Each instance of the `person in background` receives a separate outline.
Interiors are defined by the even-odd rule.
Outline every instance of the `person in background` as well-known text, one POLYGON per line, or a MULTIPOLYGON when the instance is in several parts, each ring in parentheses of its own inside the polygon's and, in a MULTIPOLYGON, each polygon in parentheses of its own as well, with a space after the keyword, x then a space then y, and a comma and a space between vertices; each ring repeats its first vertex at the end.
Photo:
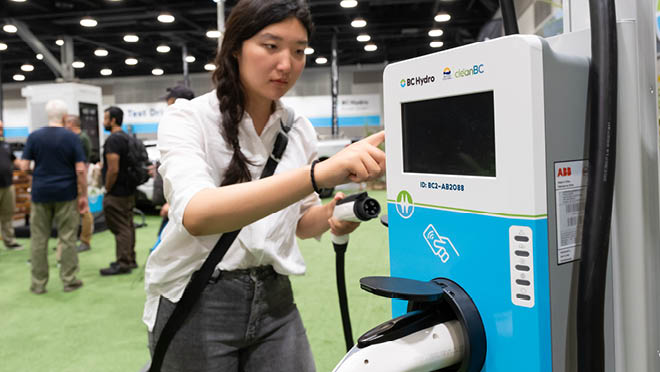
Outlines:
POLYGON ((22 155, 21 170, 29 170, 30 161, 34 161, 34 166, 31 196, 32 197, 30 219, 32 283, 30 289, 35 294, 45 294, 49 274, 47 256, 47 246, 54 220, 56 224, 59 239, 62 243, 60 274, 64 291, 69 292, 80 288, 84 283, 75 277, 79 269, 78 262, 78 254, 75 244, 80 218, 88 209, 84 151, 77 135, 63 128, 67 112, 67 104, 60 100, 47 101, 45 109, 48 117, 48 125, 33 132, 29 135, 22 155))
POLYGON ((168 106, 174 104, 178 98, 183 98, 187 100, 192 100, 195 96, 194 92, 188 87, 180 83, 172 87, 166 89, 167 94, 161 98, 167 101, 168 106))
POLYGON ((133 209, 135 205, 135 187, 130 187, 127 171, 127 157, 129 149, 129 136, 122 130, 123 112, 119 107, 111 106, 104 111, 104 128, 112 133, 105 141, 103 147, 103 164, 102 173, 106 192, 103 201, 103 209, 107 226, 115 237, 116 247, 116 261, 112 262, 109 267, 100 269, 100 275, 105 276, 127 274, 137 267, 135 251, 135 227, 133 223, 133 209))
MULTIPOLYGON (((79 116, 75 115, 67 115, 64 123, 64 127, 79 136, 85 157, 85 174, 88 175, 89 167, 89 160, 91 152, 91 141, 88 135, 81 130, 81 125, 79 116)), ((77 247, 78 252, 86 251, 91 249, 91 240, 93 232, 93 216, 90 210, 88 208, 87 212, 81 215, 81 224, 80 243, 77 247)), ((56 259, 60 263, 61 257, 62 244, 59 240, 57 246, 56 259)))
POLYGON ((12 223, 15 210, 15 193, 13 183, 13 172, 14 166, 18 167, 20 164, 10 149, 9 144, 5 142, 4 133, 4 124, 0 119, 0 230, 5 247, 10 250, 21 250, 25 248, 15 240, 14 228, 12 223))
MULTIPOLYGON (((78 135, 82 145, 86 160, 85 165, 85 174, 87 175, 89 171, 89 161, 91 154, 91 146, 92 148, 91 140, 87 134, 81 129, 81 122, 79 116, 75 115, 68 115, 65 121, 65 128, 70 130, 74 133, 78 135)), ((86 251, 91 249, 91 241, 94 225, 93 227, 94 219, 92 213, 88 210, 85 214, 81 215, 81 221, 82 227, 80 237, 80 244, 78 247, 78 252, 86 251)))
MULTIPOLYGON (((156 205, 161 205, 160 214, 162 221, 158 233, 159 236, 169 220, 168 216, 169 208, 169 204, 164 196, 162 176, 158 172, 158 168, 160 165, 160 161, 155 165, 153 201, 156 205)), ((174 104, 177 99, 182 98, 188 100, 192 100, 195 96, 193 91, 184 85, 178 84, 178 85, 165 89, 168 93, 163 97, 166 101, 168 106, 174 104)))

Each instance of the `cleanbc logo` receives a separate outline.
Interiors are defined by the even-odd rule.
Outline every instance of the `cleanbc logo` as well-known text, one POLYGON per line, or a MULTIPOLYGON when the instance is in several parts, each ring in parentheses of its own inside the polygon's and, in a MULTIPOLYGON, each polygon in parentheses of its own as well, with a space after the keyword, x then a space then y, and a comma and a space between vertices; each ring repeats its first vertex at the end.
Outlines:
POLYGON ((433 83, 437 80, 436 79, 435 76, 431 75, 427 75, 423 77, 416 77, 404 79, 401 79, 400 84, 403 89, 403 87, 412 86, 422 86, 426 84, 433 83))
POLYGON ((407 219, 411 217, 414 211, 414 205, 412 197, 410 193, 407 190, 403 190, 398 193, 396 201, 396 209, 398 213, 402 218, 407 219))
POLYGON ((480 65, 475 65, 470 68, 467 68, 459 69, 455 72, 454 76, 457 78, 461 78, 466 77, 473 76, 486 73, 485 72, 485 68, 484 64, 478 64, 480 65))

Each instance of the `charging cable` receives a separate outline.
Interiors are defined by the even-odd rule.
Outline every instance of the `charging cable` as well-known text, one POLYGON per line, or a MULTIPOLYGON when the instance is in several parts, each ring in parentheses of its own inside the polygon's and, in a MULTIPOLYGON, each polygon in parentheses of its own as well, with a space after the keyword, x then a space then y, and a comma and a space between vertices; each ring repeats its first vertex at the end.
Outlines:
MULTIPOLYGON (((348 352, 354 346, 346 292, 344 262, 344 258, 349 239, 349 234, 338 236, 331 233, 331 238, 336 255, 336 276, 338 295, 346 348, 348 352)), ((380 205, 377 200, 370 198, 366 192, 353 194, 338 201, 333 212, 333 217, 341 221, 362 222, 370 220, 377 217, 381 210, 380 205)))

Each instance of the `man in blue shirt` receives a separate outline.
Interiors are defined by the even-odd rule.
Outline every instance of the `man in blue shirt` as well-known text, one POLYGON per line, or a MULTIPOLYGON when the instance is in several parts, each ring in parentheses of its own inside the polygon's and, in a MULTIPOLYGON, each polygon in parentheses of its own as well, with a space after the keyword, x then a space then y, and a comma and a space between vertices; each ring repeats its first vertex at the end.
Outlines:
POLYGON ((80 288, 84 283, 75 277, 79 269, 76 245, 78 227, 80 222, 80 214, 85 213, 88 208, 87 201, 87 189, 85 167, 85 157, 81 143, 77 136, 63 127, 67 111, 66 103, 60 100, 52 100, 46 103, 46 111, 49 121, 48 125, 29 134, 22 156, 21 169, 28 170, 30 160, 35 162, 31 190, 32 198, 30 220, 32 280, 30 290, 37 295, 45 293, 49 274, 47 256, 47 246, 54 218, 58 232, 58 237, 62 243, 62 252, 60 264, 60 278, 63 283, 63 291, 69 292, 80 288))

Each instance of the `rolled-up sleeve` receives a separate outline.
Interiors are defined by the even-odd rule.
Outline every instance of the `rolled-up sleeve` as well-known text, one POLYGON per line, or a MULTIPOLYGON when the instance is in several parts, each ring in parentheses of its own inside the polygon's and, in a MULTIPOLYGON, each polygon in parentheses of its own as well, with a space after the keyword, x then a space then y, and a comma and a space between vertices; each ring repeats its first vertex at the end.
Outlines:
POLYGON ((217 187, 210 164, 205 151, 204 128, 190 102, 185 100, 178 100, 175 104, 168 107, 159 125, 158 132, 158 148, 161 154, 161 165, 158 170, 163 179, 163 189, 165 197, 170 205, 169 218, 173 220, 179 225, 183 226, 183 217, 185 209, 193 196, 202 190, 217 187))
MULTIPOLYGON (((297 128, 300 132, 300 134, 303 138, 302 144, 306 158, 306 164, 311 164, 313 160, 318 159, 318 141, 316 137, 316 133, 310 121, 306 118, 302 116, 298 118, 297 128)), ((321 200, 317 194, 313 192, 302 200, 300 212, 300 216, 303 216, 309 208, 321 204, 321 200)))

